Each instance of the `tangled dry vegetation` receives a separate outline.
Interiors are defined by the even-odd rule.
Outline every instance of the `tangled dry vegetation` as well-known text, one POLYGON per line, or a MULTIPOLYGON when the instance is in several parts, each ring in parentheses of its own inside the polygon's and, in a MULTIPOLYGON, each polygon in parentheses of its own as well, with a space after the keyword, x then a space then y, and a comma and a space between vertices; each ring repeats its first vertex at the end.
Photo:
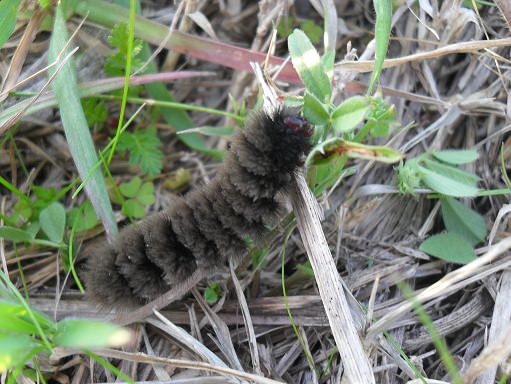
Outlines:
MULTIPOLYGON (((399 194, 394 166, 352 159, 353 175, 342 178, 319 199, 325 216, 322 226, 338 270, 344 282, 353 319, 377 383, 468 382, 487 384, 507 380, 511 339, 511 262, 507 194, 488 194, 463 201, 483 216, 490 236, 475 249, 479 259, 463 267, 434 258, 417 249, 426 236, 441 232, 440 203, 423 192, 413 196, 399 194), (450 374, 431 338, 431 324, 447 347, 460 376, 450 374), (397 284, 405 281, 433 322, 425 324, 397 284)), ((345 372, 336 345, 327 316, 298 230, 286 240, 290 220, 275 231, 260 265, 253 251, 235 271, 217 277, 219 299, 212 305, 203 298, 210 281, 201 281, 183 298, 131 325, 133 339, 121 350, 103 350, 96 352, 134 380, 144 382, 209 383, 239 382, 340 383, 345 372), (284 268, 286 296, 282 292, 281 269, 284 268), (293 331, 286 303, 299 335, 293 331)), ((487 2, 455 1, 395 1, 392 33, 385 68, 380 78, 384 98, 396 108, 396 119, 403 128, 395 129, 389 137, 374 139, 371 144, 387 145, 412 158, 427 151, 451 148, 478 148, 479 159, 465 168, 481 177, 480 188, 487 191, 507 188, 501 163, 509 166, 509 58, 511 10, 505 1, 487 2)), ((29 196, 34 185, 61 191, 78 175, 56 109, 47 108, 23 117, 15 129, 1 129, 0 175, 29 196)), ((180 10, 190 15, 173 23, 176 30, 267 53, 274 27, 282 15, 289 15, 296 23, 307 18, 322 26, 318 1, 187 1, 180 10)), ((55 248, 17 244, 1 239, 1 258, 12 282, 29 295, 31 306, 58 319, 68 316, 114 320, 118 314, 102 312, 84 299, 55 248)), ((157 58, 162 72, 185 71, 214 72, 213 76, 177 80, 168 87, 179 102, 231 112, 234 100, 253 108, 259 88, 253 74, 163 49, 157 58)), ((338 21, 335 75, 336 104, 350 96, 365 93, 374 54, 374 21, 373 1, 335 1, 338 21)), ((146 109, 135 119, 139 127, 155 126, 163 145, 162 171, 144 180, 154 182, 156 199, 145 211, 157 211, 167 206, 173 193, 181 193, 212 178, 220 162, 183 144, 172 126, 146 109), (175 188, 176 175, 191 175, 175 188)), ((46 81, 44 77, 28 78, 48 63, 49 34, 41 28, 42 15, 35 13, 31 20, 19 21, 14 33, 0 52, 0 67, 4 91, 25 78, 30 79, 16 91, 38 92, 46 81)), ((47 359, 39 358, 39 369, 47 379, 63 383, 112 382, 116 376, 84 354, 59 348, 47 359)), ((111 30, 87 18, 70 46, 78 46, 77 67, 79 82, 95 81, 102 72, 106 54, 112 50, 106 40, 111 30)), ((178 7, 162 0, 143 2, 142 15, 168 27, 178 7)), ((140 167, 132 166, 124 155, 116 154, 108 168, 118 185, 140 174, 140 167)), ((106 104, 109 118, 104 129, 92 131, 96 148, 103 148, 114 133, 119 101, 106 104)), ((195 126, 234 126, 234 119, 192 109, 189 113, 195 126)), ((74 246, 79 248, 103 236, 103 226, 99 224, 75 235, 74 246)), ((2 218, 9 217, 19 197, 4 187, 1 191, 2 218)), ((204 137, 207 148, 226 149, 228 138, 204 137)), ((60 200, 68 210, 85 201, 85 193, 73 200, 68 192, 60 200)), ((277 37, 275 56, 288 56, 285 39, 277 37)), ((66 20, 69 30, 74 32, 83 18, 78 13, 66 20)), ((3 96, 3 110, 20 102, 19 95, 3 96)), ((119 205, 114 205, 119 226, 128 222, 119 205)), ((299 86, 277 82, 280 88, 299 95, 299 86)), ((138 105, 128 103, 126 116, 134 115, 138 105)))

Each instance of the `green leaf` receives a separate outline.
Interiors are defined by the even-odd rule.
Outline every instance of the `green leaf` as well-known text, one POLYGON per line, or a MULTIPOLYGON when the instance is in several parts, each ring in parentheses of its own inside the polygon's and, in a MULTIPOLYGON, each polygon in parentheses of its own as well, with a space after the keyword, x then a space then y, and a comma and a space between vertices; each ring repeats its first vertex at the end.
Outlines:
POLYGON ((352 158, 358 158, 378 161, 386 163, 394 163, 399 161, 402 159, 402 155, 394 149, 383 146, 370 146, 344 140, 338 137, 334 137, 321 143, 312 150, 307 159, 307 163, 310 163, 314 165, 325 164, 333 161, 341 156, 346 156, 352 158))
POLYGON ((446 163, 456 165, 470 163, 476 160, 479 156, 479 155, 476 149, 471 149, 469 150, 445 150, 431 153, 435 158, 446 163))
POLYGON ((163 185, 165 189, 166 188, 172 190, 176 190, 180 188, 191 181, 191 175, 190 173, 187 169, 183 168, 179 168, 176 172, 175 175, 170 177, 166 179, 163 185))
POLYGON ((31 334, 37 332, 37 328, 30 319, 26 310, 22 305, 11 303, 4 301, 0 301, 0 332, 5 333, 13 332, 20 333, 26 333, 31 334))
MULTIPOLYGON (((125 71, 128 49, 129 33, 127 23, 119 23, 114 26, 111 34, 108 39, 109 44, 118 49, 116 53, 108 55, 104 67, 105 73, 111 76, 123 76, 125 71)), ((137 70, 142 66, 142 60, 138 58, 143 46, 143 41, 139 39, 134 39, 131 55, 131 71, 132 73, 137 70)))
POLYGON ((396 169, 398 180, 398 186, 400 193, 405 194, 415 194, 414 190, 419 187, 421 181, 421 177, 418 171, 418 162, 414 159, 413 159, 403 164, 402 160, 396 169))
POLYGON ((262 247, 264 248, 257 249, 254 253, 252 257, 251 262, 252 267, 254 270, 259 267, 263 268, 263 262, 269 251, 268 247, 262 247))
POLYGON ((101 129, 108 118, 109 112, 105 104, 105 100, 99 100, 95 98, 88 98, 82 101, 82 106, 87 120, 87 124, 91 127, 97 125, 98 130, 101 129))
POLYGON ((428 187, 434 191, 448 196, 461 197, 469 197, 474 196, 478 193, 479 189, 471 185, 452 179, 447 176, 433 172, 419 165, 418 170, 421 177, 421 181, 428 187))
POLYGON ((139 192, 140 189, 142 184, 142 181, 140 177, 136 176, 128 182, 121 183, 119 187, 120 191, 125 197, 132 198, 136 197, 139 192))
POLYGON ((17 242, 31 242, 33 239, 32 235, 28 232, 25 231, 18 228, 7 226, 0 226, 0 237, 11 240, 17 242))
POLYGON ((485 239, 487 231, 484 219, 480 214, 464 205, 458 201, 452 198, 445 198, 441 200, 443 222, 449 232, 458 234, 460 235, 473 246, 481 242, 485 239))
POLYGON ((300 27, 311 41, 312 42, 317 44, 320 40, 323 34, 323 29, 319 26, 312 20, 304 20, 301 24, 300 22, 300 27))
POLYGON ((48 239, 56 243, 61 243, 63 239, 65 231, 66 217, 65 209, 62 204, 58 202, 54 202, 46 208, 42 210, 39 216, 39 221, 43 232, 47 235, 48 239))
MULTIPOLYGON (((47 203, 51 202, 54 197, 56 194, 56 189, 52 187, 48 188, 33 185, 32 190, 37 198, 37 200, 43 201, 43 202, 47 203)), ((47 204, 44 205, 47 206, 47 204)))
POLYGON ((145 215, 145 211, 144 207, 141 202, 140 202, 136 199, 130 199, 125 201, 122 207, 122 211, 126 216, 136 218, 143 218, 145 215))
POLYGON ((288 48, 291 56, 292 62, 300 78, 305 85, 306 89, 323 102, 327 103, 330 102, 332 89, 330 80, 322 67, 320 57, 318 53, 308 38, 302 30, 295 29, 288 39, 288 48))
POLYGON ((59 346, 73 348, 82 348, 86 349, 93 348, 98 348, 108 346, 121 346, 127 343, 130 339, 130 332, 126 329, 104 322, 92 320, 68 319, 63 319, 57 325, 57 331, 54 338, 54 342, 59 346))
POLYGON ((284 39, 288 37, 292 30, 294 20, 293 18, 288 16, 285 16, 281 18, 279 23, 277 27, 277 33, 279 37, 284 38, 284 39))
POLYGON ((328 123, 329 119, 328 106, 324 104, 310 92, 306 91, 304 96, 303 105, 303 112, 305 117, 311 124, 316 125, 324 125, 328 123))
POLYGON ((323 56, 321 58, 321 65, 323 69, 323 70, 327 75, 331 82, 333 78, 334 68, 335 55, 335 51, 334 50, 330 50, 326 52, 325 52, 323 56))
POLYGON ((32 238, 35 238, 40 229, 40 224, 38 220, 35 220, 28 224, 25 229, 27 233, 29 233, 32 238))
POLYGON ((0 372, 4 372, 10 368, 14 367, 21 363, 24 356, 26 356, 31 349, 36 346, 31 337, 27 335, 10 335, 0 334, 0 372))
POLYGON ((375 84, 378 79, 383 67, 384 60, 387 53, 390 36, 392 17, 392 0, 373 0, 376 15, 375 34, 375 62, 373 71, 367 93, 369 95, 371 94, 375 84))
POLYGON ((17 12, 21 0, 2 0, 0 3, 0 49, 9 38, 14 30, 16 24, 17 12))
POLYGON ((207 302, 211 303, 215 303, 222 294, 222 290, 219 285, 215 282, 213 282, 205 289, 204 294, 204 298, 207 302))
MULTIPOLYGON (((231 126, 218 127, 210 126, 201 126, 203 127, 198 127, 193 129, 193 132, 198 132, 199 133, 206 136, 219 137, 229 137, 233 135, 235 131, 235 128, 231 126)), ((192 132, 188 133, 186 131, 184 132, 179 134, 178 136, 186 135, 192 133, 192 132)))
POLYGON ((428 254, 449 262, 460 264, 465 264, 477 259, 474 251, 470 244, 461 236, 457 234, 448 232, 432 236, 422 243, 419 248, 422 251, 428 254))
POLYGON ((77 232, 84 231, 94 228, 98 224, 98 219, 96 214, 89 200, 78 207, 72 209, 69 213, 69 218, 68 222, 72 224, 76 221, 76 228, 75 226, 77 232))
POLYGON ((296 269, 305 275, 309 277, 314 278, 315 277, 314 272, 311 265, 310 261, 308 261, 302 264, 298 264, 296 267, 296 269))
MULTIPOLYGON (((76 78, 76 74, 73 60, 71 59, 61 67, 52 84, 53 89, 57 97, 62 123, 70 151, 81 178, 86 178, 91 168, 95 167, 98 159, 94 145, 81 104, 76 78)), ((117 232, 117 226, 108 194, 101 171, 97 168, 89 179, 85 187, 87 194, 103 224, 109 236, 115 236, 117 232)), ((49 62, 55 61, 67 44, 68 35, 66 23, 60 5, 56 8, 53 30, 48 55, 49 62)), ((49 70, 50 74, 54 74, 57 68, 53 67, 49 70)))
POLYGON ((369 130, 374 137, 384 137, 388 135, 395 122, 396 113, 395 106, 387 104, 381 96, 379 97, 373 97, 371 101, 371 106, 367 118, 367 122, 363 129, 365 131, 369 130))
POLYGON ((355 96, 346 100, 336 108, 332 115, 334 129, 339 132, 348 132, 356 128, 363 120, 369 108, 369 103, 366 97, 360 96, 355 96))
POLYGON ((154 188, 154 184, 151 182, 145 182, 141 187, 137 195, 137 200, 145 206, 153 204, 155 201, 154 188))
POLYGON ((447 164, 440 163, 436 161, 425 159, 423 162, 424 166, 434 172, 445 176, 464 184, 473 186, 475 187, 480 179, 477 175, 468 172, 447 164))
POLYGON ((32 210, 33 202, 21 199, 16 202, 13 208, 14 213, 10 216, 13 222, 18 224, 21 222, 25 222, 30 219, 33 213, 33 208, 32 210))
POLYGON ((118 145, 119 150, 124 151, 128 150, 130 153, 129 163, 133 165, 139 164, 143 171, 152 176, 161 173, 163 154, 160 148, 161 142, 159 138, 155 127, 150 127, 145 129, 136 129, 133 133, 125 132, 120 138, 118 145))

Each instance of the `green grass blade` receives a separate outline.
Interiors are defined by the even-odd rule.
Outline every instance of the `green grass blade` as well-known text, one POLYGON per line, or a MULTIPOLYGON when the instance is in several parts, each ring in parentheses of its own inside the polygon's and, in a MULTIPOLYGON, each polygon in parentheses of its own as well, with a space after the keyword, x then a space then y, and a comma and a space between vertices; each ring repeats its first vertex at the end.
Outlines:
POLYGON ((412 290, 404 283, 398 283, 398 287, 409 301, 413 304, 413 307, 419 318, 429 333, 442 361, 447 369, 452 379, 455 384, 462 384, 463 382, 455 362, 444 341, 441 337, 431 318, 421 304, 417 300, 412 290))
POLYGON ((17 12, 21 0, 4 0, 0 2, 0 49, 8 39, 14 30, 16 24, 16 20, 17 12))
POLYGON ((128 30, 128 36, 127 49, 125 71, 125 81, 123 91, 119 118, 115 136, 112 148, 108 156, 106 164, 109 166, 113 157, 118 141, 119 141, 121 128, 123 124, 126 107, 126 101, 128 94, 131 71, 132 56, 134 39, 135 8, 135 0, 130 0, 130 8, 128 30))
MULTIPOLYGON (((189 116, 185 111, 173 108, 167 108, 159 110, 165 122, 174 128, 176 132, 184 131, 195 127, 195 125, 189 116)), ((217 151, 210 149, 199 135, 194 133, 183 135, 177 135, 178 139, 192 149, 206 154, 216 158, 222 158, 221 154, 217 151)), ((175 100, 164 84, 155 82, 146 85, 145 87, 150 97, 156 100, 166 102, 175 102, 175 100)), ((139 55, 140 59, 146 61, 151 57, 151 52, 148 44, 144 43, 141 51, 139 55)), ((154 62, 149 62, 144 73, 157 73, 158 69, 154 62)), ((130 0, 117 0, 113 2, 125 7, 128 7, 130 0)), ((136 1, 136 12, 140 15, 140 1, 136 1)))
MULTIPOLYGON (((58 101, 63 126, 70 151, 79 173, 82 178, 86 176, 89 170, 98 160, 92 139, 81 104, 77 86, 74 62, 71 60, 65 64, 57 75, 52 85, 58 101)), ((98 169, 90 179, 85 188, 97 214, 103 223, 108 237, 113 238, 118 231, 105 183, 101 173, 98 169)), ((62 11, 59 5, 56 11, 53 31, 49 51, 49 62, 53 62, 57 57, 60 51, 65 47, 67 39, 67 29, 62 11)), ((53 73, 54 69, 49 72, 53 73)))
POLYGON ((288 316, 290 320, 293 330, 312 369, 317 373, 318 371, 316 367, 312 357, 309 353, 304 341, 299 332, 291 312, 288 301, 287 297, 285 279, 285 258, 286 252, 287 242, 294 231, 295 227, 293 226, 289 231, 284 241, 282 248, 281 255, 281 283, 283 294, 284 302, 288 316))
POLYGON ((375 51, 375 63, 374 68, 368 89, 367 90, 367 95, 371 95, 375 84, 378 79, 383 67, 384 60, 387 53, 390 35, 392 18, 392 0, 373 0, 376 14, 375 35, 375 42, 376 46, 375 51))

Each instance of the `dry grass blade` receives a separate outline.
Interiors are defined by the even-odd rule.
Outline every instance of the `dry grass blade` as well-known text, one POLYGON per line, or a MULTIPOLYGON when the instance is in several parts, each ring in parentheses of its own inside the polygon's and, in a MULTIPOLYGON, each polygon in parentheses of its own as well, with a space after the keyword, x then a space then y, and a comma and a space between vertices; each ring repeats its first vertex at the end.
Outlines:
POLYGON ((463 378, 463 383, 471 384, 478 375, 490 369, 493 371, 493 377, 487 377, 484 375, 480 380, 476 381, 481 384, 484 383, 495 383, 495 372, 497 365, 505 361, 511 354, 511 324, 508 323, 505 329, 492 341, 485 347, 478 357, 473 360, 470 365, 463 378))
MULTIPOLYGON (((184 369, 202 370, 216 373, 232 377, 250 381, 259 384, 282 384, 282 382, 229 368, 216 366, 208 363, 176 359, 171 359, 152 356, 142 353, 132 353, 108 349, 95 351, 95 354, 107 358, 112 358, 130 361, 140 363, 167 365, 184 369)), ((59 348, 55 348, 52 357, 55 359, 59 359, 81 352, 73 350, 66 350, 59 348)))
POLYGON ((243 370, 242 366, 240 362, 233 344, 229 329, 227 325, 207 304, 198 291, 194 288, 192 292, 196 300, 207 317, 214 331, 218 341, 217 345, 232 366, 241 371, 243 370))
POLYGON ((240 306, 243 316, 243 318, 248 337, 249 346, 255 373, 262 376, 262 373, 259 358, 259 354, 256 337, 250 313, 247 302, 240 283, 236 275, 232 261, 230 263, 230 270, 232 279, 240 306))
POLYGON ((494 360, 487 360, 492 357, 490 351, 497 346, 501 346, 502 342, 509 347, 511 344, 511 330, 509 327, 509 320, 511 317, 511 271, 507 270, 502 274, 500 287, 495 300, 495 305, 488 337, 489 344, 477 359, 473 361, 467 373, 476 376, 481 370, 485 370, 477 380, 477 384, 489 384, 494 383, 497 369, 496 365, 502 363, 507 356, 503 356, 505 348, 502 349, 502 353, 494 355, 494 360), (487 367, 484 369, 481 367, 487 367))
MULTIPOLYGON (((388 59, 384 60, 383 68, 392 68, 406 63, 430 59, 435 59, 446 55, 458 53, 474 53, 489 48, 507 47, 511 45, 511 38, 506 38, 502 39, 473 41, 464 42, 452 44, 433 50, 426 52, 418 53, 398 58, 388 59)), ((361 60, 359 61, 346 61, 336 64, 336 70, 341 70, 357 72, 361 73, 366 72, 371 72, 374 68, 374 60, 361 60)))
POLYGON ((297 182, 292 194, 293 209, 296 215, 298 228, 312 266, 317 284, 330 325, 334 337, 346 371, 346 378, 353 383, 375 383, 370 363, 365 353, 359 337, 346 299, 342 282, 333 259, 321 226, 317 203, 309 189, 303 175, 299 174, 296 179, 297 182))
POLYGON ((48 86, 51 84, 67 62, 74 54, 79 49, 77 47, 67 54, 58 65, 54 72, 43 86, 40 91, 23 106, 16 114, 4 122, 0 127, 0 135, 2 135, 17 122, 18 122, 21 117, 41 96, 48 86))
POLYGON ((511 3, 507 0, 495 0, 495 3, 499 8, 502 14, 502 15, 506 21, 510 30, 511 30, 511 3))
MULTIPOLYGON (((53 92, 45 92, 34 100, 24 100, 0 112, 0 125, 5 124, 15 116, 25 116, 47 108, 54 107, 58 105, 56 97, 53 92)), ((149 74, 133 77, 129 80, 131 86, 150 84, 159 82, 164 83, 190 78, 215 75, 211 72, 181 71, 176 72, 149 74)), ((82 83, 77 86, 81 98, 94 96, 122 88, 124 84, 124 77, 113 77, 104 79, 91 81, 82 83)), ((49 65, 43 70, 38 72, 38 74, 49 69, 62 62, 58 61, 49 65)), ((25 82, 26 79, 15 85, 15 87, 19 86, 25 82)), ((0 126, 0 134, 4 132, 3 128, 0 126)), ((43 91, 48 87, 45 85, 42 90, 43 91)))
MULTIPOLYGON (((511 237, 508 237, 492 247, 482 256, 470 263, 458 269, 451 272, 435 283, 416 295, 416 301, 421 304, 441 295, 445 295, 459 282, 465 279, 467 280, 478 272, 483 267, 493 262, 503 253, 511 248, 511 237)), ((407 302, 385 316, 371 326, 368 330, 366 339, 371 340, 378 334, 384 330, 390 328, 392 324, 402 316, 410 311, 413 307, 413 303, 407 302)))
POLYGON ((169 320, 157 311, 154 311, 155 315, 158 317, 159 321, 148 317, 147 322, 167 333, 170 336, 188 348, 196 354, 202 359, 217 366, 227 368, 227 365, 209 349, 189 334, 183 329, 175 325, 169 320))
POLYGON ((45 13, 41 9, 33 14, 24 32, 22 39, 17 47, 9 66, 7 73, 4 78, 0 90, 0 102, 4 101, 7 97, 8 93, 3 91, 12 87, 16 82, 22 68, 31 44, 35 37, 37 31, 45 13))

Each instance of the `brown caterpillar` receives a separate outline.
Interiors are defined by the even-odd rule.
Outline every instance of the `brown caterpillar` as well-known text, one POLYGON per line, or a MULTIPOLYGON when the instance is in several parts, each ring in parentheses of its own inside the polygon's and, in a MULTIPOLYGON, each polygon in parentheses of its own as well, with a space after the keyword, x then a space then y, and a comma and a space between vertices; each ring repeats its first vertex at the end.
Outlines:
POLYGON ((212 182, 188 193, 184 198, 176 197, 169 208, 150 216, 138 223, 123 228, 113 245, 106 243, 88 253, 85 280, 89 298, 106 307, 118 307, 142 304, 156 297, 169 289, 171 285, 178 284, 188 277, 198 268, 209 274, 225 264, 229 258, 240 258, 246 251, 245 237, 249 236, 257 242, 270 225, 274 225, 283 212, 283 206, 277 195, 287 192, 291 184, 293 173, 303 162, 303 156, 309 149, 310 125, 287 109, 279 108, 271 116, 265 113, 256 113, 249 118, 245 128, 235 135, 229 152, 225 156, 223 166, 212 182))

